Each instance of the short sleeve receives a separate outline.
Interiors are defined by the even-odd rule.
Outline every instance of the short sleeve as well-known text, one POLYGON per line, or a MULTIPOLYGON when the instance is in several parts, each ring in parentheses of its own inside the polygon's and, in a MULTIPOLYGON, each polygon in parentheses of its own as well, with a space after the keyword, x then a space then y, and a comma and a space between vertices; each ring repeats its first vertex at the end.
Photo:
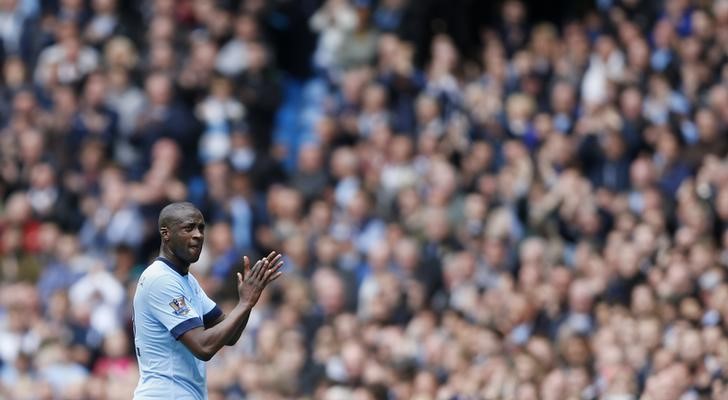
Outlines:
POLYGON ((219 306, 215 302, 209 298, 199 285, 195 279, 195 283, 199 289, 199 298, 201 302, 204 311, 203 318, 203 323, 206 328, 210 327, 223 313, 219 306))
POLYGON ((201 318, 189 304, 190 300, 180 284, 172 279, 165 277, 161 277, 153 282, 148 289, 148 308, 155 319, 162 323, 175 339, 179 339, 182 334, 192 329, 203 326, 203 322, 201 318))

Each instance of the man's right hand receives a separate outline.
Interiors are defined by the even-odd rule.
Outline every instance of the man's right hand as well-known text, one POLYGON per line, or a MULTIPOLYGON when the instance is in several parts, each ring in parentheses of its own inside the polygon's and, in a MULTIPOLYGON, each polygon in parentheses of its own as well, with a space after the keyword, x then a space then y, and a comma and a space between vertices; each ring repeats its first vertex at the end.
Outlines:
POLYGON ((238 291, 240 304, 249 309, 253 307, 257 302, 264 288, 270 283, 279 277, 283 273, 279 270, 283 266, 282 256, 273 250, 268 256, 257 261, 251 269, 249 258, 245 256, 243 262, 244 266, 243 273, 237 273, 238 279, 238 291))
POLYGON ((222 317, 221 321, 208 329, 201 326, 190 330, 180 336, 180 340, 199 360, 208 361, 226 344, 231 345, 236 343, 247 323, 250 311, 257 302, 264 288, 281 274, 279 270, 283 264, 281 256, 274 251, 269 256, 260 260, 251 268, 248 257, 244 257, 244 266, 243 273, 237 273, 238 279, 239 304, 226 316, 222 317))

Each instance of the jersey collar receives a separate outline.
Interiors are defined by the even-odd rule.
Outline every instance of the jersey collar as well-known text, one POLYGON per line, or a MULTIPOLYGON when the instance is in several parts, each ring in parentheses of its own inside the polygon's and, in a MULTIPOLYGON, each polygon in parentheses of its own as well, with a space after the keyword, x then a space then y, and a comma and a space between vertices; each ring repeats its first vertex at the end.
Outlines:
POLYGON ((169 260, 168 259, 161 256, 159 256, 155 259, 164 263, 169 267, 182 276, 186 276, 187 272, 183 273, 181 268, 178 267, 169 260))

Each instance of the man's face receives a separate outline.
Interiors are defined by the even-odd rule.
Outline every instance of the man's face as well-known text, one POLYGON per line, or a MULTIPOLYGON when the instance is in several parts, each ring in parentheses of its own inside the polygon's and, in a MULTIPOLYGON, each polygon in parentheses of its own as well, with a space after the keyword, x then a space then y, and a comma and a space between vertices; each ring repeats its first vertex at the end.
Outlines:
POLYGON ((188 263, 194 263, 199 259, 204 239, 204 235, 205 223, 202 214, 197 210, 191 210, 182 213, 180 218, 172 224, 168 229, 168 246, 172 253, 181 260, 188 263))

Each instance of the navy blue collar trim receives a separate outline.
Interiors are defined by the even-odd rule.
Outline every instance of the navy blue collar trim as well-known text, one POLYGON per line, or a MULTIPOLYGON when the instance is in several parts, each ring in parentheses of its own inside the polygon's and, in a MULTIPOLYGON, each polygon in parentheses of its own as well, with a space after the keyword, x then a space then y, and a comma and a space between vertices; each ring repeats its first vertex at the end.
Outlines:
POLYGON ((161 256, 159 256, 154 260, 160 261, 164 263, 176 272, 182 276, 186 276, 188 272, 183 273, 181 269, 179 268, 169 260, 161 256))

